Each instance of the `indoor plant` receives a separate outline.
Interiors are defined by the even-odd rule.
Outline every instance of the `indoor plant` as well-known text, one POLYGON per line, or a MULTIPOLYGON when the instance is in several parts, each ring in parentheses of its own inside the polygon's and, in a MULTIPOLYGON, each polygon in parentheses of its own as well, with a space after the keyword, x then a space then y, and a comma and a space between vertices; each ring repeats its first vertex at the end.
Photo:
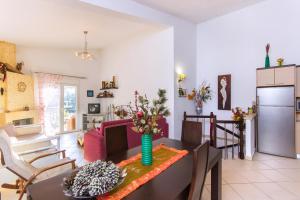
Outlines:
POLYGON ((130 111, 130 116, 133 121, 133 130, 137 133, 142 135, 142 164, 147 166, 152 164, 152 134, 160 134, 161 130, 156 122, 161 118, 169 115, 170 113, 168 109, 165 105, 167 101, 166 94, 166 90, 159 89, 158 94, 158 99, 153 100, 151 105, 146 95, 142 96, 136 91, 135 94, 135 101, 134 106, 129 105, 130 111))

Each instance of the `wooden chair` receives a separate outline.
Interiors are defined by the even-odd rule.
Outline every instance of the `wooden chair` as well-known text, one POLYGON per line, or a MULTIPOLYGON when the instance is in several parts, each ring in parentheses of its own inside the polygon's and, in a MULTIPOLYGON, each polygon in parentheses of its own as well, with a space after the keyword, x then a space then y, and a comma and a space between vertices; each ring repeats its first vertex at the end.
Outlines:
POLYGON ((60 167, 64 165, 71 164, 73 169, 75 169, 75 160, 65 157, 65 150, 60 151, 56 151, 49 153, 44 154, 34 158, 28 162, 24 161, 14 154, 11 148, 10 141, 9 137, 5 131, 0 129, 0 143, 1 163, 4 167, 19 177, 15 185, 7 184, 2 185, 3 188, 16 189, 19 194, 20 192, 19 200, 21 200, 25 192, 27 187, 31 184, 49 178, 54 175, 49 170, 60 167), (45 167, 39 168, 33 167, 32 163, 42 158, 46 157, 57 154, 62 154, 63 158, 53 163, 52 163, 45 167))
POLYGON ((208 164, 209 146, 209 141, 207 141, 202 145, 200 145, 193 150, 193 164, 192 181, 190 186, 177 197, 177 200, 201 200, 201 198, 205 181, 206 177, 208 164))
POLYGON ((124 151, 128 150, 127 131, 127 127, 126 125, 123 125, 119 126, 109 127, 105 129, 105 136, 104 134, 105 139, 106 151, 107 157, 117 154, 124 151))
POLYGON ((187 143, 191 145, 197 146, 201 144, 202 144, 202 123, 200 122, 183 120, 182 125, 182 131, 181 140, 183 143, 187 143))

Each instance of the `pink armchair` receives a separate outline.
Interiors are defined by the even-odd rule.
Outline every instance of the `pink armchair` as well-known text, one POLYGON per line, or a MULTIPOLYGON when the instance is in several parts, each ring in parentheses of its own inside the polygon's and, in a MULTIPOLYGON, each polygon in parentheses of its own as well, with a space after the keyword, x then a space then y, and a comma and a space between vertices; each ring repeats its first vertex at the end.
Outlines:
MULTIPOLYGON (((106 158, 106 152, 105 145, 104 134, 106 134, 106 128, 125 125, 127 126, 127 133, 128 147, 129 149, 140 145, 141 143, 141 135, 137 133, 136 133, 130 128, 134 125, 133 124, 131 119, 128 119, 124 120, 119 120, 103 122, 100 128, 91 130, 87 132, 84 136, 84 159, 90 162, 101 159, 101 160, 105 160, 106 158)), ((169 129, 168 124, 165 118, 163 118, 158 121, 159 126, 162 130, 162 135, 156 135, 153 137, 153 141, 162 137, 168 137, 169 133, 169 129)))

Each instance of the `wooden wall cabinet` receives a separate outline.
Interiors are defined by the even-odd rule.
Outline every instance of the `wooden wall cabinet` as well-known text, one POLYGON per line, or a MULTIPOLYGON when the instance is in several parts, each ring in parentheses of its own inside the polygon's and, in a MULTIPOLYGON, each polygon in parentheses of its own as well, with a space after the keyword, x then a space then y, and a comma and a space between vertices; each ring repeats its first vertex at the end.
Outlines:
POLYGON ((297 67, 296 70, 296 96, 299 97, 300 97, 300 67, 297 67))
POLYGON ((299 154, 300 154, 300 123, 298 120, 296 123, 296 132, 295 137, 296 149, 296 153, 299 154))
MULTIPOLYGON (((282 86, 295 85, 296 83, 296 67, 294 66, 290 66, 288 67, 277 67, 266 69, 257 69, 257 87, 277 86, 282 86)), ((299 92, 300 94, 300 90, 299 88, 299 92)))
POLYGON ((269 86, 273 86, 275 83, 275 70, 273 69, 260 69, 256 71, 257 75, 257 86, 260 87, 269 86))
POLYGON ((283 68, 278 67, 280 68, 275 68, 275 85, 279 85, 277 86, 284 85, 295 85, 295 78, 296 74, 295 67, 281 67, 283 68))

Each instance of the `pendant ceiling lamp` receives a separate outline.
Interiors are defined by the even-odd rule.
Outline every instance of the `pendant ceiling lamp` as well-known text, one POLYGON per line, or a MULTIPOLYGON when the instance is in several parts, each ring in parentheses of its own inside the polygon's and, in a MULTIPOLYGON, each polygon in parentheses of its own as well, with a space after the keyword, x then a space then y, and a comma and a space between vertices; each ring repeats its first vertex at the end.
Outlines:
POLYGON ((88 47, 87 38, 88 31, 84 31, 85 42, 84 43, 84 47, 83 51, 77 51, 75 54, 76 56, 81 58, 83 60, 93 60, 94 58, 94 57, 89 51, 88 53, 87 45, 88 47))

